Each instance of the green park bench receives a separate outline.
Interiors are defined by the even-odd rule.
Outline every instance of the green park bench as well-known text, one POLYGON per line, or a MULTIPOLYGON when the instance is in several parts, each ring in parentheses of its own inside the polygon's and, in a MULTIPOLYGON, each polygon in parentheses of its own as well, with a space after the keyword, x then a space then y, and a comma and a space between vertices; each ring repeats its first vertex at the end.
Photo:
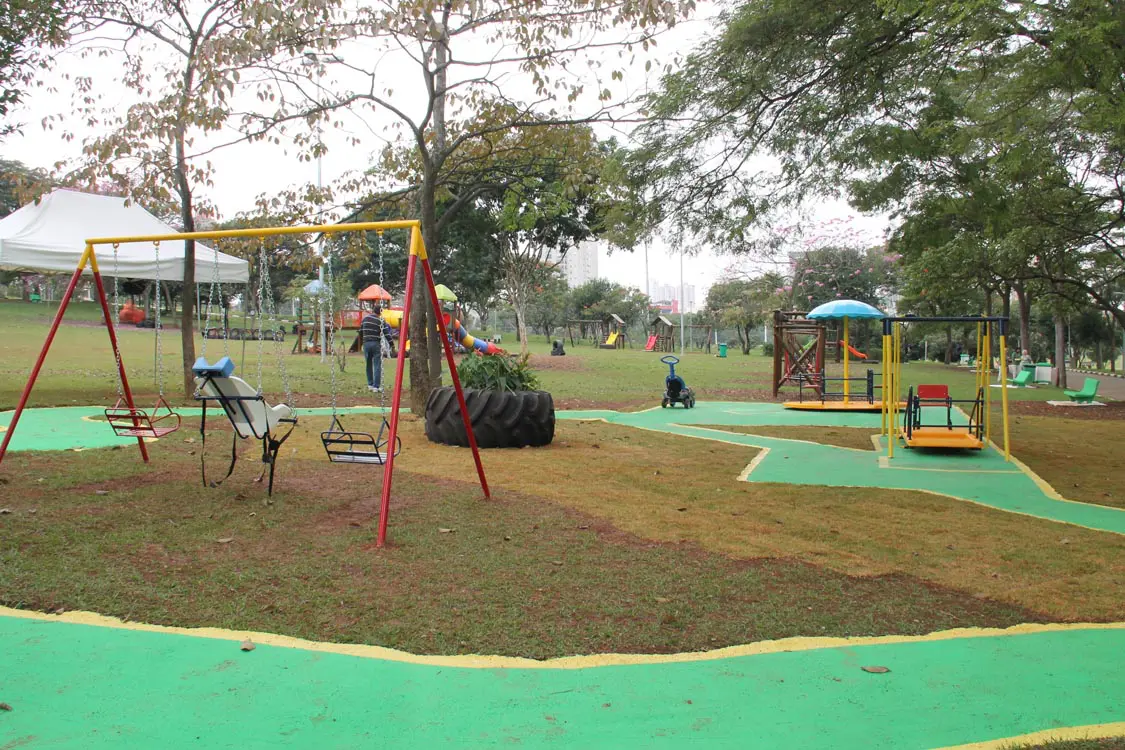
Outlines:
POLYGON ((1033 386, 1035 370, 1033 369, 1025 369, 1018 373, 1015 378, 1009 378, 1008 384, 1023 387, 1033 386))
POLYGON ((1099 384, 1097 378, 1086 378, 1082 389, 1078 391, 1064 390, 1065 395, 1073 402, 1086 403, 1092 402, 1096 396, 1099 384))

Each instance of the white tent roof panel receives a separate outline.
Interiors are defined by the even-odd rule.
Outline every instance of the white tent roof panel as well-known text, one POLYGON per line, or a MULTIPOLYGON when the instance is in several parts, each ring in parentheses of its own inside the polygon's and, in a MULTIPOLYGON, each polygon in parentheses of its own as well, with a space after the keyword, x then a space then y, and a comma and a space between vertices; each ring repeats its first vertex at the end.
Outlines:
MULTIPOLYGON (((37 203, 28 204, 0 220, 0 269, 8 270, 73 273, 83 253, 87 238, 172 234, 175 230, 137 204, 126 205, 124 198, 90 194, 59 188, 46 195, 37 203)), ((162 241, 159 247, 159 270, 157 266, 157 252, 152 243, 127 243, 119 246, 115 265, 111 246, 95 247, 102 275, 113 276, 116 268, 119 277, 182 282, 185 251, 183 241, 162 241)), ((249 279, 249 266, 246 260, 216 251, 196 242, 195 276, 198 283, 210 283, 215 276, 217 259, 219 282, 242 283, 249 279)))

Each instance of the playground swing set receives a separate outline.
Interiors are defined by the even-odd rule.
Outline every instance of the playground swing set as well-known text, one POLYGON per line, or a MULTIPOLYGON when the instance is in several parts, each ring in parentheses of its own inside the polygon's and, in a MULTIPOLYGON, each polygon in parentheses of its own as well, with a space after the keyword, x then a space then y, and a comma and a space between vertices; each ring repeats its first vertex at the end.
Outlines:
MULTIPOLYGON (((145 440, 165 435, 179 427, 180 416, 172 410, 158 411, 165 402, 161 394, 157 409, 147 411, 136 407, 125 370, 95 251, 96 246, 150 241, 157 254, 160 241, 206 240, 233 237, 255 237, 259 239, 260 284, 259 295, 259 381, 257 389, 234 375, 234 364, 227 355, 212 365, 203 355, 193 366, 196 382, 196 397, 202 405, 201 433, 205 431, 207 403, 220 405, 235 431, 229 477, 235 463, 238 439, 256 438, 263 442, 263 461, 270 469, 270 493, 278 450, 298 425, 278 340, 274 339, 287 402, 274 405, 267 403, 261 385, 262 339, 261 330, 267 313, 275 315, 266 261, 265 238, 272 236, 398 230, 409 230, 407 280, 399 328, 399 343, 390 419, 377 439, 365 433, 351 433, 343 429, 333 400, 333 421, 322 437, 330 461, 337 463, 368 463, 384 465, 376 545, 383 548, 386 541, 394 461, 401 447, 398 432, 408 327, 416 271, 420 262, 436 321, 443 317, 418 220, 401 220, 327 225, 222 230, 142 236, 89 239, 68 286, 0 446, 0 458, 2 462, 76 286, 87 268, 92 273, 120 380, 122 424, 127 425, 126 437, 136 437, 143 462, 149 461, 145 440)), ((440 336, 484 497, 490 494, 448 335, 440 336)), ((204 469, 204 485, 215 486, 222 481, 207 483, 204 469)), ((119 426, 111 424, 117 435, 119 426)))
MULTIPOLYGON (((899 439, 906 448, 922 448, 980 450, 991 442, 992 418, 990 380, 993 374, 991 351, 994 334, 999 344, 999 362, 1005 362, 1008 319, 1000 317, 905 317, 883 317, 883 350, 886 354, 883 371, 882 388, 885 395, 881 403, 881 428, 887 443, 887 458, 893 458, 895 445, 899 439), (902 339, 903 323, 977 323, 977 355, 975 359, 975 390, 973 399, 953 399, 946 384, 923 384, 909 388, 905 400, 901 399, 902 339), (967 414, 967 422, 961 424, 958 416, 955 421, 955 408, 967 414), (902 426, 898 427, 898 413, 902 411, 902 426), (933 421, 933 414, 941 414, 940 421, 933 421)), ((1010 461, 1010 441, 1008 399, 1007 388, 1001 388, 1001 422, 1004 459, 1010 461)))
MULTIPOLYGON (((376 436, 365 432, 351 431, 345 428, 338 412, 337 399, 338 395, 337 376, 338 369, 336 331, 334 326, 328 333, 330 354, 332 420, 328 430, 321 433, 322 444, 330 461, 336 463, 371 464, 383 465, 390 459, 387 450, 390 427, 385 415, 385 390, 379 390, 382 419, 376 436)), ((384 291, 383 231, 377 231, 377 248, 379 284, 380 300, 389 301, 390 295, 384 291)), ((326 255, 328 288, 334 289, 331 251, 326 255)), ((334 298, 329 294, 328 308, 329 320, 334 320, 334 298)), ((380 351, 377 361, 381 383, 382 379, 384 352, 380 351)), ((401 450, 401 439, 396 436, 392 451, 396 457, 401 450)))
MULTIPOLYGON (((159 397, 151 411, 138 408, 125 398, 123 387, 124 370, 118 348, 113 346, 118 368, 123 378, 115 380, 118 398, 114 406, 106 409, 103 414, 116 435, 123 437, 135 437, 142 440, 146 438, 159 438, 177 431, 181 425, 181 417, 171 407, 164 396, 165 374, 164 369, 161 312, 161 306, 159 298, 155 306, 154 344, 156 355, 156 377, 159 397)), ((119 242, 113 245, 114 267, 114 312, 110 326, 115 326, 120 319, 119 242)), ((159 253, 159 241, 153 243, 155 262, 157 290, 161 289, 159 253)))

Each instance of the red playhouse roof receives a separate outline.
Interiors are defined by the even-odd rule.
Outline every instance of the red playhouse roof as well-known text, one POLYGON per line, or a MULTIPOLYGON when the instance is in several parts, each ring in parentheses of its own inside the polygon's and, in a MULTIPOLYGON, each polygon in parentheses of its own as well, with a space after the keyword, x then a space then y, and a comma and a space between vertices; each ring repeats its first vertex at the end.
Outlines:
POLYGON ((390 294, 378 284, 372 284, 359 293, 357 298, 364 301, 381 300, 390 301, 392 298, 390 294))

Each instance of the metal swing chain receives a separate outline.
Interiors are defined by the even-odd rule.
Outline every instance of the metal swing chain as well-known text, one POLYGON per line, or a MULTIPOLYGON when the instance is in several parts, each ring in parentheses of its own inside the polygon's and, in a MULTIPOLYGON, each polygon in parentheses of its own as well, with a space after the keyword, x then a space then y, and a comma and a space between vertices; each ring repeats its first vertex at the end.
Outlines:
POLYGON ((292 406, 293 402, 292 392, 286 368, 285 368, 280 337, 281 332, 271 285, 268 266, 266 260, 265 243, 263 238, 260 246, 261 284, 259 290, 260 302, 264 293, 264 309, 260 309, 259 324, 259 392, 261 394, 261 367, 263 324, 263 319, 267 313, 270 317, 271 323, 278 327, 270 329, 270 334, 273 339, 276 359, 286 397, 285 403, 292 406))
MULTIPOLYGON (((331 375, 331 404, 333 421, 337 416, 337 393, 338 389, 337 378, 338 362, 336 358, 336 329, 334 323, 334 281, 331 258, 331 249, 326 254, 324 260, 327 266, 326 273, 328 301, 328 353, 331 359, 330 371, 331 375)), ((322 289, 322 294, 326 291, 322 289)))
POLYGON ((265 315, 263 289, 269 286, 269 278, 266 257, 264 238, 260 238, 259 253, 259 286, 257 292, 258 323, 257 330, 258 353, 257 360, 257 391, 260 396, 263 392, 262 384, 263 368, 263 322, 265 315))
POLYGON ((154 241, 154 254, 156 266, 156 308, 155 331, 155 340, 157 352, 157 375, 158 395, 162 400, 164 396, 164 370, 161 328, 161 283, 160 272, 159 241, 154 241))
MULTIPOLYGON (((379 336, 380 340, 378 361, 380 389, 380 405, 381 411, 385 411, 386 388, 383 387, 383 366, 385 353, 384 348, 387 343, 384 333, 384 325, 383 320, 380 316, 379 325, 379 336)), ((383 244, 384 238, 382 230, 377 230, 378 276, 380 289, 385 291, 384 268, 384 248, 383 244)))
MULTIPOLYGON (((211 323, 216 301, 216 293, 219 287, 219 256, 218 249, 214 248, 214 261, 212 265, 212 278, 209 292, 207 312, 203 335, 201 355, 206 359, 208 333, 212 328, 211 323)), ((229 357, 229 332, 224 325, 223 336, 224 355, 229 357)), ((221 311, 220 313, 220 323, 223 322, 221 311)))
MULTIPOLYGON (((119 311, 120 307, 119 298, 119 243, 113 243, 114 271, 114 305, 113 320, 110 322, 116 335, 119 316, 119 311)), ((122 369, 120 342, 115 349, 115 358, 118 370, 114 377, 118 400, 124 397, 120 373, 122 369)))

